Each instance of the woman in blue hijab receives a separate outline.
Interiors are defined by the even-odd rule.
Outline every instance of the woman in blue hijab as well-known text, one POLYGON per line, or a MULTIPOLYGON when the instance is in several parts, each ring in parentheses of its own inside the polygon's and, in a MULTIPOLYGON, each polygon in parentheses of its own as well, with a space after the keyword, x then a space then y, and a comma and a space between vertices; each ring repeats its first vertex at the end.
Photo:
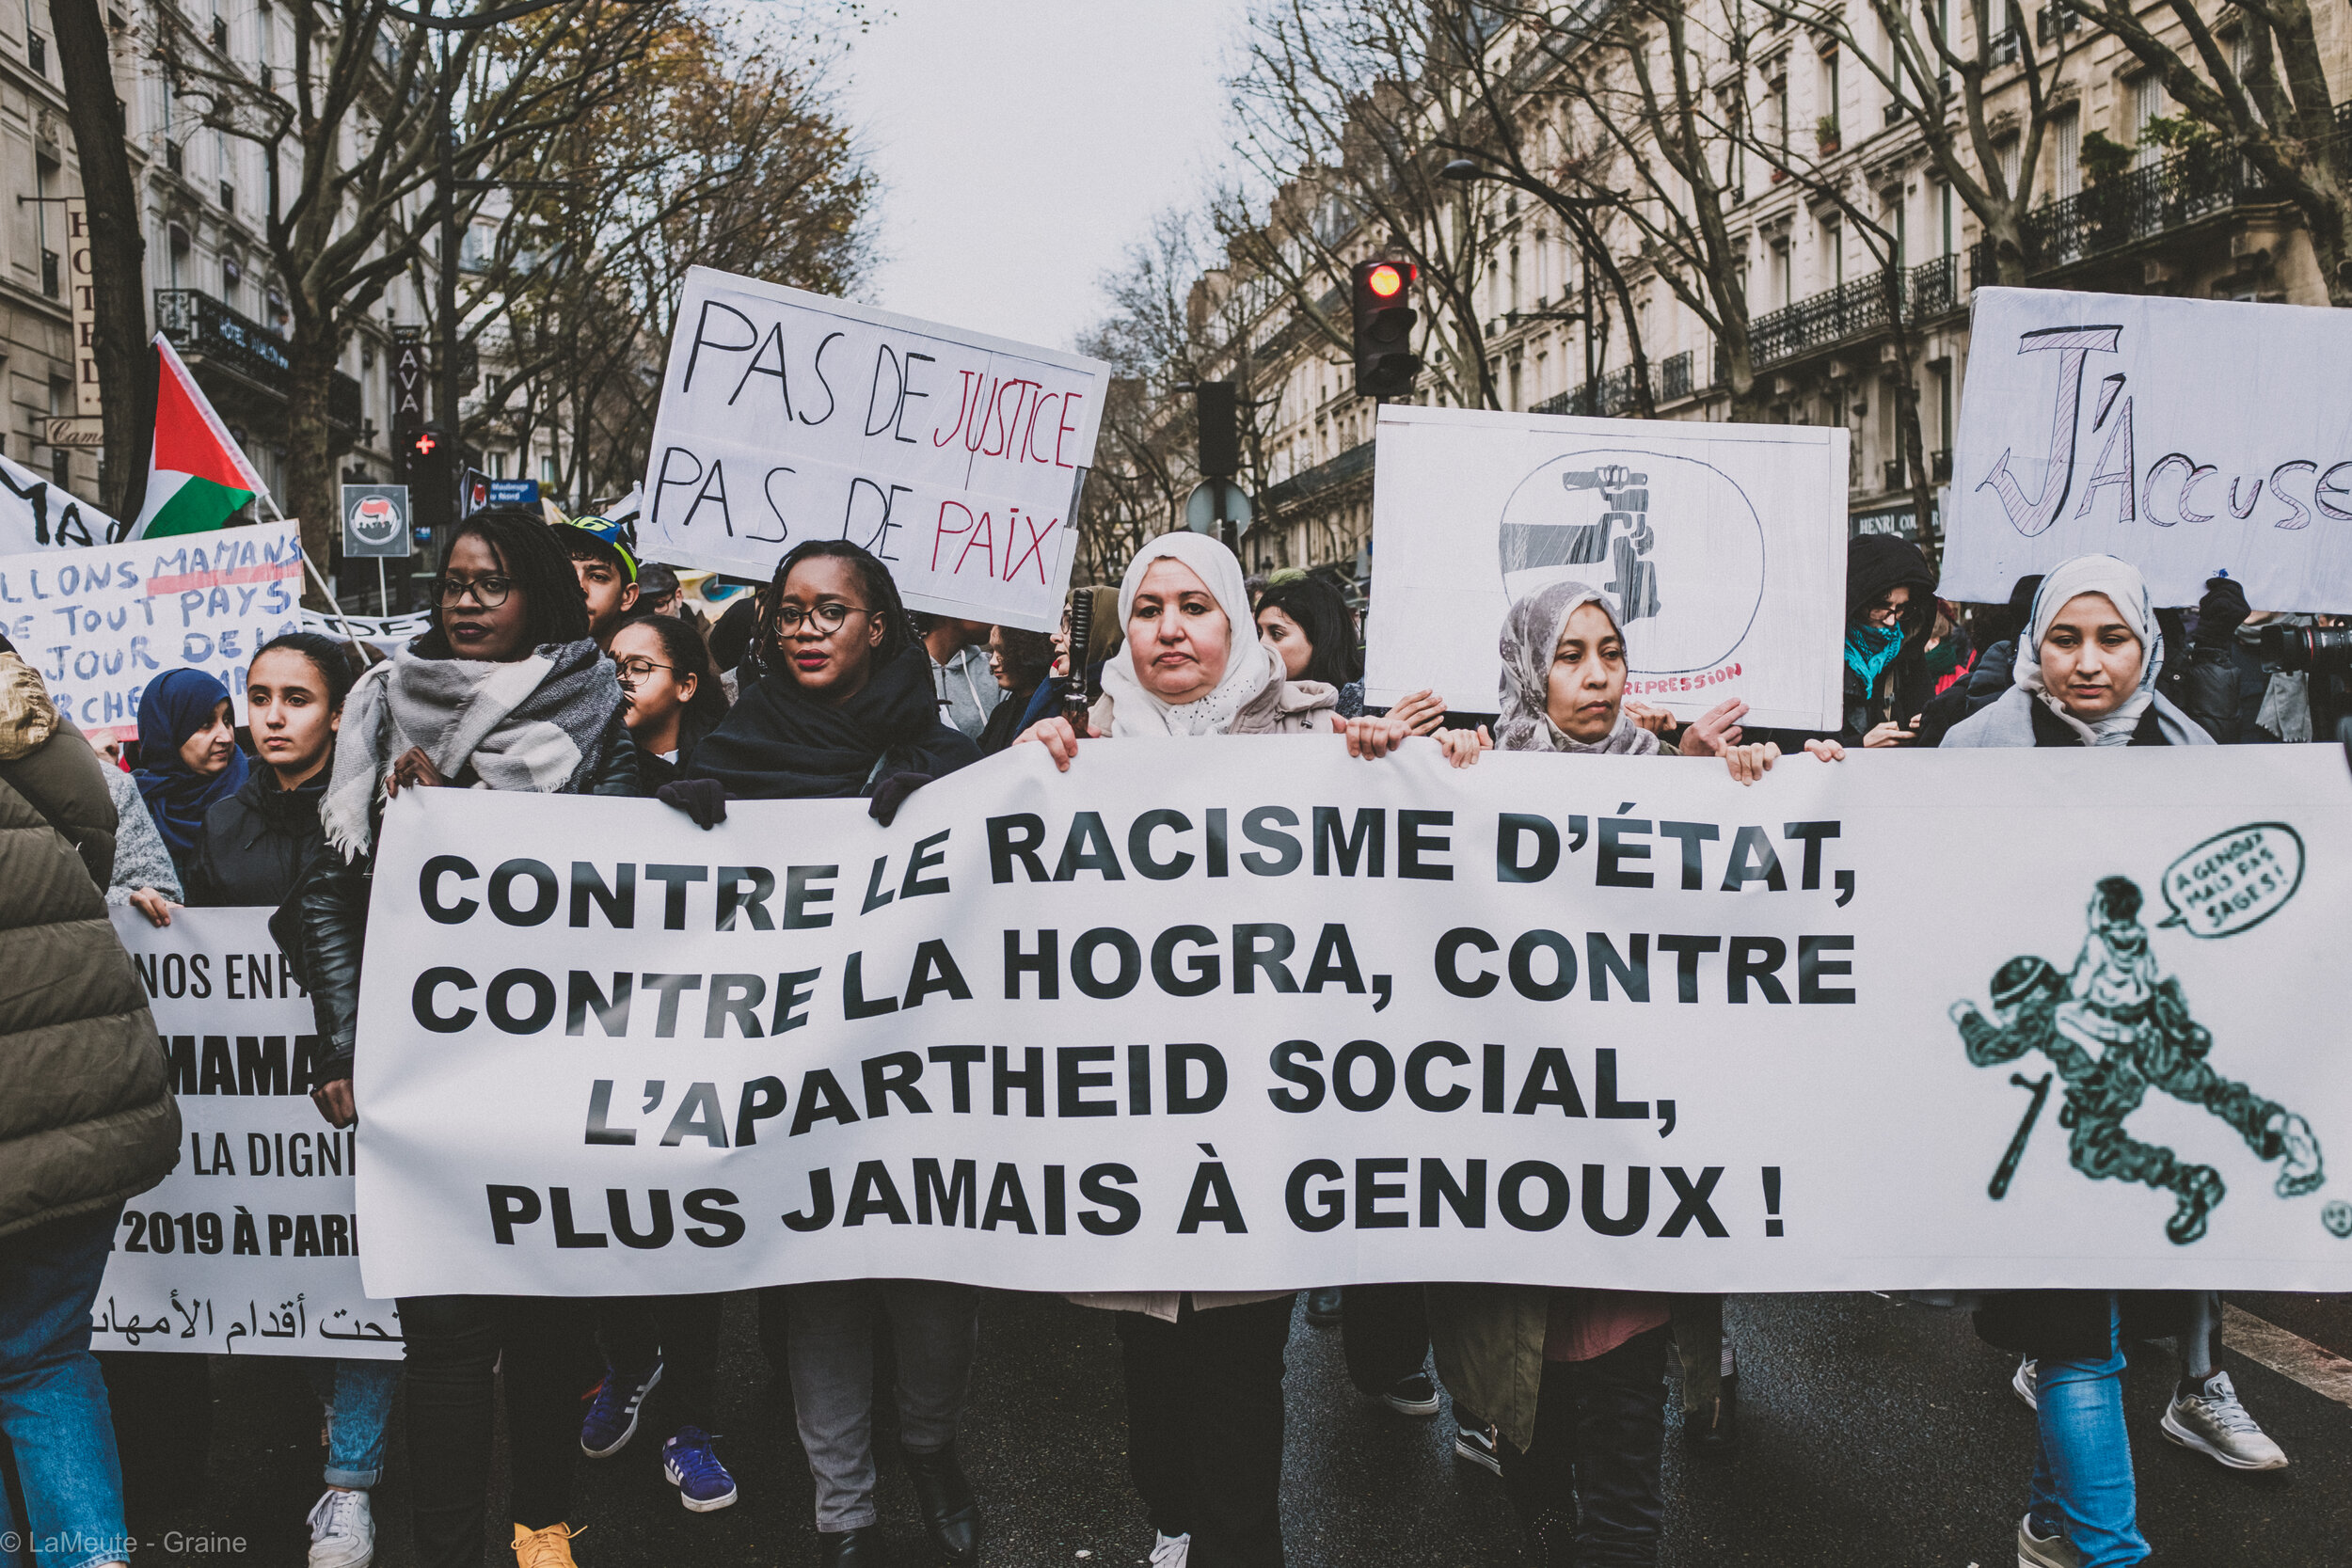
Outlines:
POLYGON ((141 794, 185 886, 195 860, 207 812, 214 803, 233 794, 246 779, 249 765, 235 742, 233 710, 229 692, 217 679, 198 670, 173 670, 144 688, 138 709, 140 761, 135 775, 141 794))

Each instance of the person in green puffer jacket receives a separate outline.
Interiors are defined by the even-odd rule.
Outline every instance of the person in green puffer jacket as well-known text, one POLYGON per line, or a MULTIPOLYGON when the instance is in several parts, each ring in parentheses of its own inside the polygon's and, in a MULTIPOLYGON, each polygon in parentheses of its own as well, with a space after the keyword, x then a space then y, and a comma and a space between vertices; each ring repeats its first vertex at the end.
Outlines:
POLYGON ((0 640, 0 1444, 13 1454, 28 1517, 20 1524, 0 1496, 0 1539, 26 1528, 34 1537, 121 1544, 115 1563, 128 1559, 119 1464, 103 1385, 89 1349, 90 1315, 123 1202, 159 1183, 176 1164, 181 1122, 146 996, 108 916, 103 890, 111 875, 117 817, 96 753, 53 705, 38 675, 0 640))

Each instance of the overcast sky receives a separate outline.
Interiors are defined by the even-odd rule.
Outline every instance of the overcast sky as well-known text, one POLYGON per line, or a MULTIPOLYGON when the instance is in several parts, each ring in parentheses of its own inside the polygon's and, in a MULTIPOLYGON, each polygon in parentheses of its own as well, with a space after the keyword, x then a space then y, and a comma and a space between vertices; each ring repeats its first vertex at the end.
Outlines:
POLYGON ((1066 347, 1101 311, 1097 279, 1145 230, 1153 212, 1200 194, 1225 132, 1219 65, 1243 0, 882 0, 892 14, 851 47, 846 108, 883 184, 877 229, 882 259, 867 289, 873 303, 897 311, 1052 347, 1066 347))

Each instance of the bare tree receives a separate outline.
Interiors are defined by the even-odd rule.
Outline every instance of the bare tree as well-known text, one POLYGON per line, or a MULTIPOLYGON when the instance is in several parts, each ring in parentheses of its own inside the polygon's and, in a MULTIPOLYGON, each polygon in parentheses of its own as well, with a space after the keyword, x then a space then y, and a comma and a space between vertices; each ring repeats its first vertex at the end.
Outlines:
POLYGON ((2071 7, 2118 40, 2159 78, 2186 118, 2212 133, 2221 145, 2213 150, 2244 158, 2266 187, 2294 205, 2303 219, 2332 306, 2352 305, 2352 139, 2342 126, 2328 83, 2322 28, 2307 0, 2239 0, 2212 18, 2186 0, 2137 9, 2120 0, 2050 0, 2071 7), (2234 35, 2225 36, 2221 24, 2234 21, 2234 35))
POLYGON ((498 0, 480 0, 441 26, 410 24, 389 0, 305 0, 292 8, 293 58, 245 65, 216 55, 178 8, 162 7, 152 50, 170 89, 201 124, 260 147, 266 184, 265 243, 288 303, 288 505, 302 519, 306 548, 326 560, 338 483, 329 410, 332 377, 346 337, 380 301, 389 283, 414 265, 452 204, 466 213, 537 147, 619 94, 668 13, 668 1, 568 0, 494 27, 498 0))
POLYGON ((1476 292, 1498 200, 1485 186, 1446 182, 1440 173, 1468 106, 1454 74, 1438 69, 1449 41, 1436 23, 1453 0, 1423 7, 1378 0, 1267 0, 1253 12, 1244 41, 1242 70, 1232 81, 1239 179, 1214 202, 1213 216, 1237 264, 1279 284, 1309 330, 1343 352, 1353 346, 1343 303, 1352 261, 1369 250, 1414 262, 1422 288, 1421 351, 1429 382, 1449 401, 1467 407, 1500 406, 1476 292))
POLYGON ((630 72, 630 88, 541 141, 518 175, 459 307, 466 339, 499 348, 503 378, 484 395, 476 433, 527 446, 538 427, 554 425, 571 436, 561 456, 564 491, 582 497, 616 494, 642 475, 660 388, 660 365, 688 267, 701 265, 748 273, 822 293, 850 293, 870 261, 868 225, 875 185, 829 96, 836 55, 822 38, 753 32, 744 40, 711 17, 673 17, 630 72))
MULTIPOLYGON (((2026 236, 2035 177, 2054 111, 2060 106, 2064 68, 2081 52, 2083 28, 2050 27, 2046 43, 2028 25, 2017 0, 1961 0, 1971 36, 1968 49, 1959 46, 1947 0, 1868 0, 1852 15, 1871 17, 1885 47, 1882 56, 1842 6, 1817 0, 1756 0, 1768 14, 1804 28, 1858 64, 1887 93, 1900 119, 1919 137, 1930 163, 1979 222, 1997 282, 2023 285, 2032 261, 2026 236), (1995 105, 2008 92, 2012 67, 2023 113, 1995 105)), ((1783 161, 1795 166, 1813 162, 1784 135, 1783 161)), ((2044 16, 2061 16, 2060 0, 2050 0, 2044 16)))
POLYGON ((1248 312, 1218 309, 1228 274, 1203 275, 1203 220, 1178 208, 1156 214, 1149 231, 1100 282, 1110 309, 1078 341, 1079 351, 1107 361, 1115 373, 1080 511, 1078 580, 1109 581, 1143 542, 1180 524, 1184 503, 1197 479, 1197 427, 1187 389, 1217 367, 1241 386, 1246 489, 1259 490, 1263 458, 1247 392, 1251 386, 1248 312))
POLYGON ((74 137, 89 230, 94 356, 100 386, 103 447, 100 483, 102 509, 127 524, 141 508, 153 417, 153 370, 145 334, 144 252, 138 197, 129 166, 124 109, 116 86, 112 47, 98 0, 50 0, 50 12, 74 137))

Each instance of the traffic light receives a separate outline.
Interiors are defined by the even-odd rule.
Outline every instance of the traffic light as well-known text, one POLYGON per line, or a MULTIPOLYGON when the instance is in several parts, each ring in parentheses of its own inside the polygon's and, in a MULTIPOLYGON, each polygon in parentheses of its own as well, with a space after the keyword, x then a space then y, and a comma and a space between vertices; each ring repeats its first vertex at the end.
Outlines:
POLYGON ((1232 381, 1199 383, 1195 388, 1200 472, 1206 478, 1232 478, 1239 472, 1240 461, 1236 387, 1232 381))
POLYGON ((1418 315, 1411 307, 1411 291, 1418 270, 1408 261, 1378 260, 1359 262, 1352 272, 1352 306, 1356 367, 1355 387, 1358 395, 1375 398, 1402 397, 1410 393, 1422 361, 1411 351, 1411 335, 1418 315))
POLYGON ((428 425, 413 433, 402 450, 403 477, 409 487, 412 521, 425 537, 440 538, 439 531, 455 519, 455 451, 439 428, 428 425))

